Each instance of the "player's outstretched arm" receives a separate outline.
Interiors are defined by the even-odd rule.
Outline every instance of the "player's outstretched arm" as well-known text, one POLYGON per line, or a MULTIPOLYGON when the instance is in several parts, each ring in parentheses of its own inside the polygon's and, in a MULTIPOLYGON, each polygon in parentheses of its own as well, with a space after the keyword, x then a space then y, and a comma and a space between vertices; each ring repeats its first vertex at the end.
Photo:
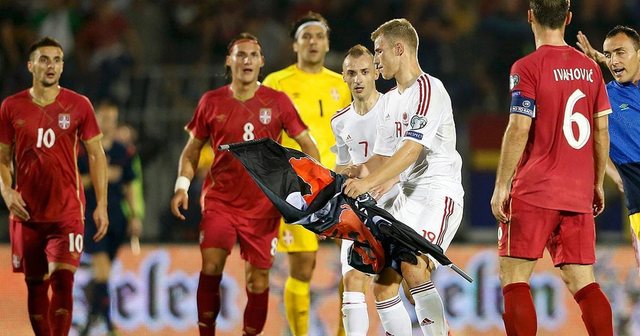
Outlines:
POLYGON ((598 63, 606 63, 606 57, 599 51, 592 47, 586 35, 585 36, 580 30, 577 35, 578 42, 575 44, 581 49, 584 54, 598 63))
POLYGON ((206 142, 205 140, 199 139, 191 135, 181 154, 178 169, 178 177, 174 189, 174 193, 170 204, 172 214, 180 220, 186 220, 185 216, 180 211, 180 207, 184 210, 188 210, 188 191, 191 181, 195 175, 198 165, 201 150, 206 142))
POLYGON ((8 209, 16 216, 20 219, 25 221, 29 219, 30 215, 26 209, 26 204, 19 193, 16 190, 12 188, 12 162, 13 146, 5 144, 0 144, 0 190, 5 203, 8 209))
POLYGON ((88 157, 90 174, 97 202, 93 217, 96 225, 97 231, 93 238, 95 241, 99 241, 106 235, 109 223, 107 211, 108 166, 105 153, 101 141, 101 136, 97 136, 84 143, 88 157))

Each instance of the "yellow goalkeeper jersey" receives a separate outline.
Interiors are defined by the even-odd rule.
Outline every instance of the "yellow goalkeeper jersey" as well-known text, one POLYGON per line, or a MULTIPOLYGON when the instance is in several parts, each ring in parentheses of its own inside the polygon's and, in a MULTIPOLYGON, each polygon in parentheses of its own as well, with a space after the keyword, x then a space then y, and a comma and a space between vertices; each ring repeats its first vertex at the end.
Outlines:
MULTIPOLYGON (((263 84, 274 89, 285 92, 292 100, 302 119, 309 128, 310 134, 316 142, 321 158, 321 163, 328 168, 334 169, 336 160, 335 154, 330 149, 336 143, 332 131, 330 121, 335 112, 344 108, 351 102, 351 94, 341 75, 324 67, 320 73, 305 73, 294 64, 288 67, 270 74, 265 79, 263 84)), ((282 146, 299 149, 298 144, 292 139, 283 134, 282 146)))

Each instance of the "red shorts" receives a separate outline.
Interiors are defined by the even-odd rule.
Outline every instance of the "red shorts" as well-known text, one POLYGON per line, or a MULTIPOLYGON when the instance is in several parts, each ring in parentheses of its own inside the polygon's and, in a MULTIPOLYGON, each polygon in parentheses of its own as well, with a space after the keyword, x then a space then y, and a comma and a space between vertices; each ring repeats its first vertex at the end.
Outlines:
POLYGON ((10 231, 12 250, 12 263, 14 272, 22 272, 27 277, 39 277, 48 273, 48 263, 52 262, 63 263, 78 267, 83 248, 84 222, 80 220, 70 220, 58 222, 26 222, 10 219, 10 231))
POLYGON ((235 243, 239 243, 242 258, 254 266, 261 269, 267 269, 271 268, 275 255, 278 238, 278 230, 280 222, 280 218, 272 218, 262 219, 246 218, 226 213, 213 210, 207 210, 203 215, 200 224, 200 248, 218 248, 223 249, 230 253, 235 243))
POLYGON ((516 198, 512 198, 510 206, 510 224, 500 223, 499 228, 499 241, 498 248, 500 256, 530 259, 539 259, 543 257, 544 247, 548 249, 555 266, 559 266, 563 264, 575 264, 590 265, 595 263, 595 222, 592 213, 580 213, 542 208, 534 206, 516 198))

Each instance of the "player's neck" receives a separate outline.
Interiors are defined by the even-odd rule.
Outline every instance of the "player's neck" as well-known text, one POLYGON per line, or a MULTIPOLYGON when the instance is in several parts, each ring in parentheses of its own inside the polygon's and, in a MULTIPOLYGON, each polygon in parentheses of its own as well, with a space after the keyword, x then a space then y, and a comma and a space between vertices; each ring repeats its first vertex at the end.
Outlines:
POLYGON ((306 73, 310 73, 314 74, 322 72, 322 71, 324 67, 324 61, 316 63, 310 63, 299 60, 296 65, 298 69, 306 73))
POLYGON ((408 66, 404 66, 401 64, 398 71, 394 77, 395 77, 398 89, 401 94, 404 90, 411 86, 423 72, 418 63, 417 60, 410 60, 408 66))
POLYGON ((30 94, 34 103, 41 106, 46 106, 54 102, 59 93, 61 89, 59 85, 54 85, 47 87, 42 85, 38 85, 34 84, 29 90, 29 94, 30 94))
POLYGON ((564 39, 564 30, 560 30, 556 29, 557 30, 545 29, 540 29, 534 33, 535 39, 536 49, 537 49, 544 45, 555 46, 565 46, 567 45, 564 39))
POLYGON ((367 97, 363 99, 354 99, 353 103, 355 112, 360 115, 364 115, 368 113, 374 107, 378 100, 380 95, 379 91, 375 91, 367 97))
POLYGON ((255 94, 259 86, 257 82, 247 84, 243 83, 232 82, 230 86, 229 86, 234 98, 240 101, 245 101, 251 99, 255 94))

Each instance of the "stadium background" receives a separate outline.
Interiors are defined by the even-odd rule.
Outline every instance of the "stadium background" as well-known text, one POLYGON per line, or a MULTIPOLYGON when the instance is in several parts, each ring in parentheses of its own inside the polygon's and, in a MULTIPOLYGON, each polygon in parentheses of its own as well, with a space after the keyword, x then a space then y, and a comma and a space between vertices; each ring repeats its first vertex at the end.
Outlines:
MULTIPOLYGON (((59 39, 65 47, 65 69, 61 84, 89 96, 95 104, 104 99, 116 101, 121 108, 121 119, 137 133, 136 143, 142 162, 146 211, 143 237, 145 257, 134 257, 123 249, 122 265, 132 271, 114 275, 144 283, 146 270, 157 256, 166 263, 160 265, 187 279, 179 284, 188 299, 199 264, 196 246, 198 216, 197 203, 191 204, 187 223, 174 222, 168 208, 177 167, 177 160, 187 136, 182 128, 190 118, 199 97, 205 90, 225 84, 223 62, 227 43, 235 34, 246 30, 260 37, 266 59, 262 77, 295 61, 288 32, 290 22, 310 9, 322 13, 331 25, 331 51, 327 56, 327 67, 339 71, 344 52, 357 42, 372 47, 368 34, 381 23, 393 17, 405 17, 413 22, 420 36, 419 57, 423 70, 442 79, 452 98, 458 133, 458 147, 463 157, 463 181, 466 193, 465 216, 450 253, 465 261, 461 265, 467 268, 467 259, 483 255, 491 262, 497 234, 489 206, 501 138, 507 118, 509 69, 512 62, 534 49, 533 37, 526 19, 527 0, 347 0, 335 1, 311 0, 208 0, 0 0, 0 99, 29 86, 31 78, 26 69, 26 48, 37 36, 50 35, 59 39)), ((616 289, 611 292, 619 335, 640 334, 640 287, 630 251, 624 203, 614 184, 606 181, 607 209, 598 219, 598 278, 616 289)), ((640 28, 640 2, 633 0, 582 0, 572 2, 573 21, 567 29, 566 42, 575 46, 577 30, 583 30, 596 48, 601 48, 604 34, 617 23, 640 28)), ((9 274, 10 253, 4 244, 0 250, 0 282, 4 284, 0 312, 11 312, 13 317, 0 319, 0 335, 22 334, 10 328, 28 326, 21 276, 9 274)), ((191 316, 176 324, 164 324, 139 316, 131 320, 119 319, 123 327, 138 328, 145 324, 149 329, 143 334, 172 335, 190 326, 194 307, 181 308, 191 316)), ((487 318, 473 313, 452 324, 456 334, 475 335, 502 329, 498 314, 487 318)), ((338 311, 332 288, 318 290, 316 300, 333 304, 322 317, 336 316, 319 324, 319 330, 334 330, 338 311)), ((323 263, 319 263, 317 275, 334 274, 336 267, 335 248, 328 243, 322 247, 323 263)), ((540 320, 552 330, 582 326, 578 320, 567 318, 540 320)), ((9 243, 6 207, 0 207, 0 243, 9 243)), ((237 258, 229 266, 229 282, 241 286, 243 282, 237 258)), ((273 292, 269 323, 274 323, 280 315, 280 296, 273 292)), ((574 314, 575 306, 541 301, 538 306, 574 314)), ((468 289, 456 304, 478 304, 468 289)), ((483 270, 482 278, 496 282, 494 265, 483 270)), ((196 201, 200 180, 192 184, 190 200, 196 201)), ((383 92, 394 84, 380 79, 378 88, 383 92)), ((147 301, 133 301, 133 305, 150 306, 147 301)), ((205 155, 202 172, 212 157, 205 155)), ((548 269, 542 266, 537 274, 547 275, 548 269)), ((552 271, 550 281, 561 281, 552 271)), ((607 81, 611 79, 608 70, 603 69, 607 81)), ((230 319, 231 331, 238 320, 230 319)), ((568 292, 559 291, 566 300, 568 292)))

